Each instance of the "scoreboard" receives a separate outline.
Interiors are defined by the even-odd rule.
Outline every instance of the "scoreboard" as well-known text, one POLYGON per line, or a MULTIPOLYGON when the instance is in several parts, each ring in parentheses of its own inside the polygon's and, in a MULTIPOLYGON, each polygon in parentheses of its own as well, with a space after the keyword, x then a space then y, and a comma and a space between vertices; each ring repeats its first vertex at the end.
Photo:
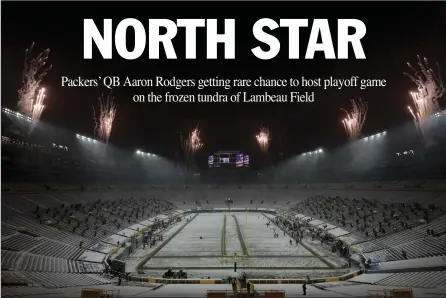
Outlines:
POLYGON ((208 164, 209 168, 218 167, 248 167, 250 163, 249 155, 243 153, 238 151, 220 151, 208 156, 208 164))

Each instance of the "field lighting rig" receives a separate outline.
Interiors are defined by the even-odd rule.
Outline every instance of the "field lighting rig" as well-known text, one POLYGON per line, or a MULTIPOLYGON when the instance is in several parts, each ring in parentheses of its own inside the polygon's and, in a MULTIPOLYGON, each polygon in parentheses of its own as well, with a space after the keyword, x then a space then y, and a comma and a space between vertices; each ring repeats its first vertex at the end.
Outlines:
POLYGON ((445 117, 446 115, 446 110, 442 110, 444 111, 438 112, 432 115, 432 118, 438 118, 444 115, 445 117))
POLYGON ((23 119, 29 122, 34 122, 34 120, 33 119, 18 112, 11 110, 7 108, 2 108, 2 112, 20 119, 23 119))
POLYGON ((76 134, 77 139, 88 142, 93 143, 100 143, 97 140, 86 137, 79 134, 76 134))
POLYGON ((370 140, 375 140, 379 139, 384 136, 386 135, 386 131, 379 133, 363 138, 366 142, 370 140))
POLYGON ((155 157, 156 155, 151 153, 147 153, 140 150, 136 150, 136 155, 140 156, 155 157))
POLYGON ((323 153, 323 149, 321 148, 315 150, 314 151, 306 152, 302 154, 303 156, 310 155, 316 155, 321 154, 323 153))

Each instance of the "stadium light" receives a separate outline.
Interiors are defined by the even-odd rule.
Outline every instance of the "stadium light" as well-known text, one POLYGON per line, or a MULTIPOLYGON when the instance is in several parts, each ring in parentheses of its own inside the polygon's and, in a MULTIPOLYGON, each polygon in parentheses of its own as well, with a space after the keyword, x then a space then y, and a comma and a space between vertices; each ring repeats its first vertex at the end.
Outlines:
POLYGON ((136 150, 136 154, 142 156, 155 157, 156 155, 151 153, 147 153, 140 150, 136 150))
POLYGON ((324 152, 322 148, 320 148, 313 151, 307 152, 306 152, 302 154, 304 156, 309 155, 313 155, 322 154, 324 152))
POLYGON ((370 140, 370 141, 379 139, 385 136, 386 135, 386 131, 379 133, 363 138, 364 141, 366 142, 370 140))
POLYGON ((66 146, 60 145, 53 143, 52 142, 52 147, 55 148, 64 149, 62 150, 68 151, 68 147, 66 146))
POLYGON ((76 134, 76 137, 81 140, 84 141, 91 143, 98 143, 98 141, 81 135, 80 134, 76 134))
POLYGON ((11 110, 7 108, 2 108, 2 111, 9 115, 17 117, 17 118, 27 120, 29 122, 34 122, 34 120, 33 119, 18 112, 11 110))
POLYGON ((442 116, 446 115, 446 110, 445 110, 438 112, 432 115, 432 118, 438 118, 442 116))
POLYGON ((396 153, 397 156, 406 155, 414 155, 414 151, 412 150, 407 150, 409 151, 405 151, 400 153, 396 153))

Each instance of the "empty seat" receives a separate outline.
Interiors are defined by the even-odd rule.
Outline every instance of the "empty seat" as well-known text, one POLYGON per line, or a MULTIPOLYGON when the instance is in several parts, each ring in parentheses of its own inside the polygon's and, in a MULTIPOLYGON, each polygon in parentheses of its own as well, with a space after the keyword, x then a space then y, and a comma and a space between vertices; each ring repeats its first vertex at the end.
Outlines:
POLYGON ((9 250, 14 250, 18 251, 31 249, 32 248, 39 244, 43 241, 42 239, 38 237, 34 237, 19 233, 5 239, 2 239, 2 247, 9 250))
POLYGON ((417 272, 399 273, 393 274, 393 275, 378 282, 378 284, 382 285, 391 286, 416 287, 421 288, 431 288, 446 285, 446 271, 429 271, 427 272, 417 272))
POLYGON ((105 284, 111 283, 111 281, 94 274, 82 274, 60 273, 36 272, 25 272, 26 277, 32 280, 36 283, 44 287, 49 288, 61 288, 79 286, 87 286, 105 284))
POLYGON ((47 239, 38 246, 34 247, 30 252, 34 254, 42 255, 61 258, 70 259, 75 259, 81 255, 85 250, 78 247, 67 245, 54 241, 47 239))

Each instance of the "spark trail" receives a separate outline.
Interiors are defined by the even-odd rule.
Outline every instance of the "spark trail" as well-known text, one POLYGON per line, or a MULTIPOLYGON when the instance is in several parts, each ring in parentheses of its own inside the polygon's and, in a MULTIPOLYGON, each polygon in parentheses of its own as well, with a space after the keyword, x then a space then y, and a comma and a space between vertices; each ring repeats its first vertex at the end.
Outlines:
POLYGON ((44 95, 40 98, 43 89, 37 94, 43 79, 52 67, 51 65, 47 66, 47 62, 50 52, 50 48, 36 55, 33 52, 35 43, 31 43, 33 44, 26 50, 25 54, 24 69, 22 75, 22 86, 18 91, 19 95, 18 108, 21 113, 35 120, 35 121, 39 120, 43 109, 43 101, 44 95))
POLYGON ((256 135, 256 139, 259 145, 261 150, 264 152, 268 152, 268 151, 270 144, 271 137, 270 136, 270 132, 268 128, 266 127, 261 127, 260 130, 259 134, 256 135))
POLYGON ((36 122, 40 119, 42 112, 44 108, 43 102, 46 95, 45 93, 45 89, 43 88, 41 88, 36 99, 34 104, 33 105, 32 115, 32 119, 36 122))
POLYGON ((345 130, 347 134, 351 140, 357 139, 361 134, 364 123, 365 122, 368 109, 368 105, 360 99, 356 100, 353 97, 351 100, 352 105, 352 109, 350 113, 344 109, 340 109, 345 112, 347 116, 342 122, 345 130))
POLYGON ((403 73, 410 78, 412 82, 416 84, 417 88, 417 92, 410 92, 414 106, 413 110, 409 105, 408 108, 415 121, 416 125, 421 126, 423 121, 433 114, 441 110, 439 100, 444 95, 445 89, 441 77, 439 64, 437 62, 437 72, 429 67, 427 58, 422 59, 417 55, 419 69, 414 68, 409 62, 407 64, 414 74, 403 73))
POLYGON ((108 143, 113 125, 113 122, 116 116, 117 106, 114 101, 114 97, 110 94, 106 96, 102 95, 99 99, 99 118, 96 118, 96 112, 93 106, 95 126, 95 132, 104 142, 108 143))
POLYGON ((198 123, 194 130, 191 131, 187 140, 186 140, 184 145, 186 154, 188 157, 192 157, 198 150, 202 148, 203 144, 200 137, 200 131, 198 123))

